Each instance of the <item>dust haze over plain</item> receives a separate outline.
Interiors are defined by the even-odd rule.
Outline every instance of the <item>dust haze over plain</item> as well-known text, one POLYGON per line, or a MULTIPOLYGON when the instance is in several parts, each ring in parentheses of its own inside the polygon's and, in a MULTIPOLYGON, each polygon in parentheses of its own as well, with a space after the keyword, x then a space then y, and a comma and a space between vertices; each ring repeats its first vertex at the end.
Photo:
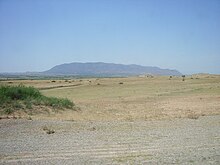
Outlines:
POLYGON ((15 72, 38 71, 45 71, 59 64, 75 62, 101 62, 125 64, 136 64, 146 66, 155 66, 163 68, 175 69, 185 74, 200 73, 202 72, 220 74, 220 67, 219 63, 220 59, 220 1, 216 0, 182 0, 178 1, 172 0, 159 0, 155 1, 151 0, 119 0, 104 1, 98 0, 91 1, 87 0, 77 1, 40 0, 36 1, 32 0, 15 1, 9 0, 0 0, 0 72, 15 72))

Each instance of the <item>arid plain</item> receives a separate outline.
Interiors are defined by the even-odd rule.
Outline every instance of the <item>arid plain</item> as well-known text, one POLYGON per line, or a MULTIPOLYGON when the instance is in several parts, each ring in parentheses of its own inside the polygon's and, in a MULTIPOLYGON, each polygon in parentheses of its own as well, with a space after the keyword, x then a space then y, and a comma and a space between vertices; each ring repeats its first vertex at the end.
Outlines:
POLYGON ((38 114, 33 116, 33 118, 43 118, 47 117, 52 118, 81 121, 83 120, 90 121, 100 121, 117 120, 130 121, 158 119, 197 117, 209 115, 220 115, 220 76, 210 75, 194 75, 186 77, 183 82, 182 77, 172 77, 162 76, 150 77, 152 76, 144 77, 116 78, 86 78, 82 79, 54 80, 24 80, 2 81, 1 84, 7 84, 14 85, 23 84, 26 86, 32 86, 40 89, 43 95, 64 98, 68 98, 76 104, 78 111, 64 111, 60 110, 59 113, 38 114))
POLYGON ((44 95, 56 97, 67 98, 74 102, 77 108, 73 110, 68 110, 64 109, 58 110, 48 109, 44 107, 33 110, 38 112, 28 114, 20 113, 15 114, 22 119, 4 119, 0 120, 0 126, 1 130, 0 141, 1 147, 0 152, 1 164, 30 164, 34 163, 43 164, 56 164, 64 162, 68 164, 180 164, 218 164, 220 161, 220 134, 219 130, 220 122, 220 75, 200 75, 186 76, 183 82, 183 77, 153 76, 149 76, 122 78, 91 78, 73 79, 33 80, 14 80, 0 81, 0 84, 14 85, 23 84, 26 86, 33 86, 39 89, 44 95), (54 134, 45 134, 43 130, 46 126, 54 130, 54 134), (26 120, 29 116, 33 120, 26 120))

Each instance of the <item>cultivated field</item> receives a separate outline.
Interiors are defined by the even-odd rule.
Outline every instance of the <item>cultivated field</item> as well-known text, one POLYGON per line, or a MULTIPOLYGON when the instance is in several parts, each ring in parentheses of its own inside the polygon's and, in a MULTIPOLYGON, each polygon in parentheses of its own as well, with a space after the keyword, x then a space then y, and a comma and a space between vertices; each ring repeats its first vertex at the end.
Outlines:
POLYGON ((34 120, 20 119, 4 119, 0 120, 0 164, 109 164, 220 164, 220 76, 214 75, 194 75, 192 76, 187 76, 183 82, 182 77, 166 77, 159 76, 119 78, 91 78, 60 80, 14 80, 0 81, 0 84, 17 85, 21 83, 28 86, 33 86, 39 89, 44 95, 71 99, 78 107, 74 110, 68 110, 50 111, 50 113, 40 113, 30 116, 34 120), (51 134, 45 133, 51 130, 51 134))

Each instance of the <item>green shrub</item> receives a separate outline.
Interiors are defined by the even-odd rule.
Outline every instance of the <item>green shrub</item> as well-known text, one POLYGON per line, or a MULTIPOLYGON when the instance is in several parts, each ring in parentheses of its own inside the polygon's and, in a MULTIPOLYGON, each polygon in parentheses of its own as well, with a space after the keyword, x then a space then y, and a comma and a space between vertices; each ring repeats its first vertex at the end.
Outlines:
POLYGON ((3 97, 14 100, 23 100, 29 98, 36 98, 41 96, 41 94, 38 90, 33 87, 26 87, 22 85, 18 85, 20 86, 1 86, 0 89, 0 98, 4 98, 3 97))
POLYGON ((24 101, 24 105, 25 104, 27 109, 32 109, 32 104, 31 99, 27 99, 24 101))
POLYGON ((4 109, 4 111, 5 114, 9 114, 13 113, 13 110, 11 108, 8 108, 4 109))
POLYGON ((12 107, 16 109, 22 109, 24 107, 21 105, 22 104, 17 101, 15 101, 12 103, 12 107))
POLYGON ((0 110, 2 109, 4 114, 5 113, 8 114, 13 113, 13 110, 11 109, 24 109, 23 105, 24 107, 28 109, 32 109, 32 105, 39 106, 41 105, 48 106, 55 108, 73 108, 74 104, 70 100, 61 98, 49 97, 47 97, 41 94, 39 90, 33 87, 27 87, 23 85, 19 85, 17 86, 0 86, 0 110), (7 110, 6 108, 7 106, 7 110))
POLYGON ((63 107, 68 108, 72 108, 74 105, 74 103, 69 100, 65 98, 66 99, 60 99, 60 103, 63 107))
POLYGON ((68 108, 72 108, 74 105, 72 102, 67 99, 61 99, 60 97, 60 99, 53 97, 42 97, 42 103, 43 101, 45 105, 50 106, 57 108, 63 108, 61 107, 68 108))

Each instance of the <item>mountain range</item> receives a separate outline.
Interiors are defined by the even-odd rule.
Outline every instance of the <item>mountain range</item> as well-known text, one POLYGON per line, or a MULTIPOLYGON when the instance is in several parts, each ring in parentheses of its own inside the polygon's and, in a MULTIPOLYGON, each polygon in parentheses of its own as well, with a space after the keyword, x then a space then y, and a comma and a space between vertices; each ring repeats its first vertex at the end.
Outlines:
POLYGON ((41 73, 45 75, 64 75, 85 76, 126 76, 145 75, 149 75, 147 74, 154 75, 170 75, 177 76, 182 75, 179 71, 175 70, 167 69, 162 69, 158 67, 146 66, 137 65, 133 64, 129 65, 119 64, 110 63, 96 62, 82 63, 74 62, 72 63, 68 63, 55 66, 52 68, 46 71, 42 72, 41 73))

